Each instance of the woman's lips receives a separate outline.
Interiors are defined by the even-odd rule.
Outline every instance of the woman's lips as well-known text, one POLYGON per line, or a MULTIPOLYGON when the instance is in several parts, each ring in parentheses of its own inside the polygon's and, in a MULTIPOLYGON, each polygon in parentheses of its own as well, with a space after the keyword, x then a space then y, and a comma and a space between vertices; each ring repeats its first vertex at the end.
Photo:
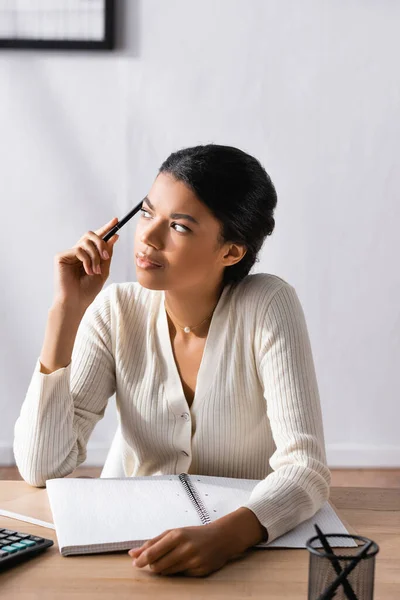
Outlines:
POLYGON ((137 255, 136 259, 136 263, 140 268, 147 269, 161 269, 162 267, 161 265, 157 265, 148 261, 144 259, 137 255))

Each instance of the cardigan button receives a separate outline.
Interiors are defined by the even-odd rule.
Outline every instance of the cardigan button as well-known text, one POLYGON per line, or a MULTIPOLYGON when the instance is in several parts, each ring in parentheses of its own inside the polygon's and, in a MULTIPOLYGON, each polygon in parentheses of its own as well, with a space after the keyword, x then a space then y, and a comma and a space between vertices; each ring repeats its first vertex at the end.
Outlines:
POLYGON ((180 416, 183 418, 187 421, 189 420, 189 415, 188 413, 184 413, 180 416))

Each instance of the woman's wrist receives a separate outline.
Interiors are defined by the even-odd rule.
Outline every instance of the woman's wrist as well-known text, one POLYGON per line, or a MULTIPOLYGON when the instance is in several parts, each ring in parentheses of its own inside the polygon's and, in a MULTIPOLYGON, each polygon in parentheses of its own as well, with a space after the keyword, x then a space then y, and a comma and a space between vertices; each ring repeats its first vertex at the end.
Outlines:
POLYGON ((268 533, 266 528, 262 526, 255 514, 249 509, 245 507, 241 507, 233 512, 228 514, 214 522, 217 527, 226 540, 234 555, 243 552, 247 549, 260 543, 268 540, 268 533))

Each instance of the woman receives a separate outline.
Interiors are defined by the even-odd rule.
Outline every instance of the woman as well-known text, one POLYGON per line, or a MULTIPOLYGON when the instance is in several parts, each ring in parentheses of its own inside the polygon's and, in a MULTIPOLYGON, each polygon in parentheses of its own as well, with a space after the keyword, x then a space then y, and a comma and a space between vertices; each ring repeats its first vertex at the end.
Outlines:
POLYGON ((15 428, 14 453, 22 477, 33 486, 45 486, 46 479, 67 476, 86 459, 86 445, 95 425, 103 417, 109 398, 116 392, 119 425, 117 454, 107 461, 107 476, 147 476, 180 472, 261 480, 244 506, 209 525, 168 530, 130 553, 139 568, 148 565, 159 574, 208 575, 262 540, 272 541, 315 514, 329 497, 330 472, 327 466, 319 395, 310 344, 303 311, 294 288, 276 275, 249 274, 266 237, 272 233, 275 224, 273 214, 277 201, 275 189, 266 171, 255 158, 236 148, 211 144, 184 149, 170 155, 164 163, 143 203, 134 246, 138 281, 111 285, 102 290, 108 276, 117 234, 106 243, 101 238, 117 223, 116 218, 95 232, 88 231, 73 248, 56 255, 56 293, 49 315, 43 347, 15 428))

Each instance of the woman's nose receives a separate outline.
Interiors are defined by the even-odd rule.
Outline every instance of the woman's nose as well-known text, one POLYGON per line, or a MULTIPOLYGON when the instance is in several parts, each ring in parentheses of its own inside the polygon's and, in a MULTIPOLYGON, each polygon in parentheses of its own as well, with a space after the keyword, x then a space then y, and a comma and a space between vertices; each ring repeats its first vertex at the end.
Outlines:
POLYGON ((143 244, 156 246, 157 248, 162 242, 162 235, 159 227, 158 227, 153 224, 147 224, 143 231, 140 239, 143 244))

